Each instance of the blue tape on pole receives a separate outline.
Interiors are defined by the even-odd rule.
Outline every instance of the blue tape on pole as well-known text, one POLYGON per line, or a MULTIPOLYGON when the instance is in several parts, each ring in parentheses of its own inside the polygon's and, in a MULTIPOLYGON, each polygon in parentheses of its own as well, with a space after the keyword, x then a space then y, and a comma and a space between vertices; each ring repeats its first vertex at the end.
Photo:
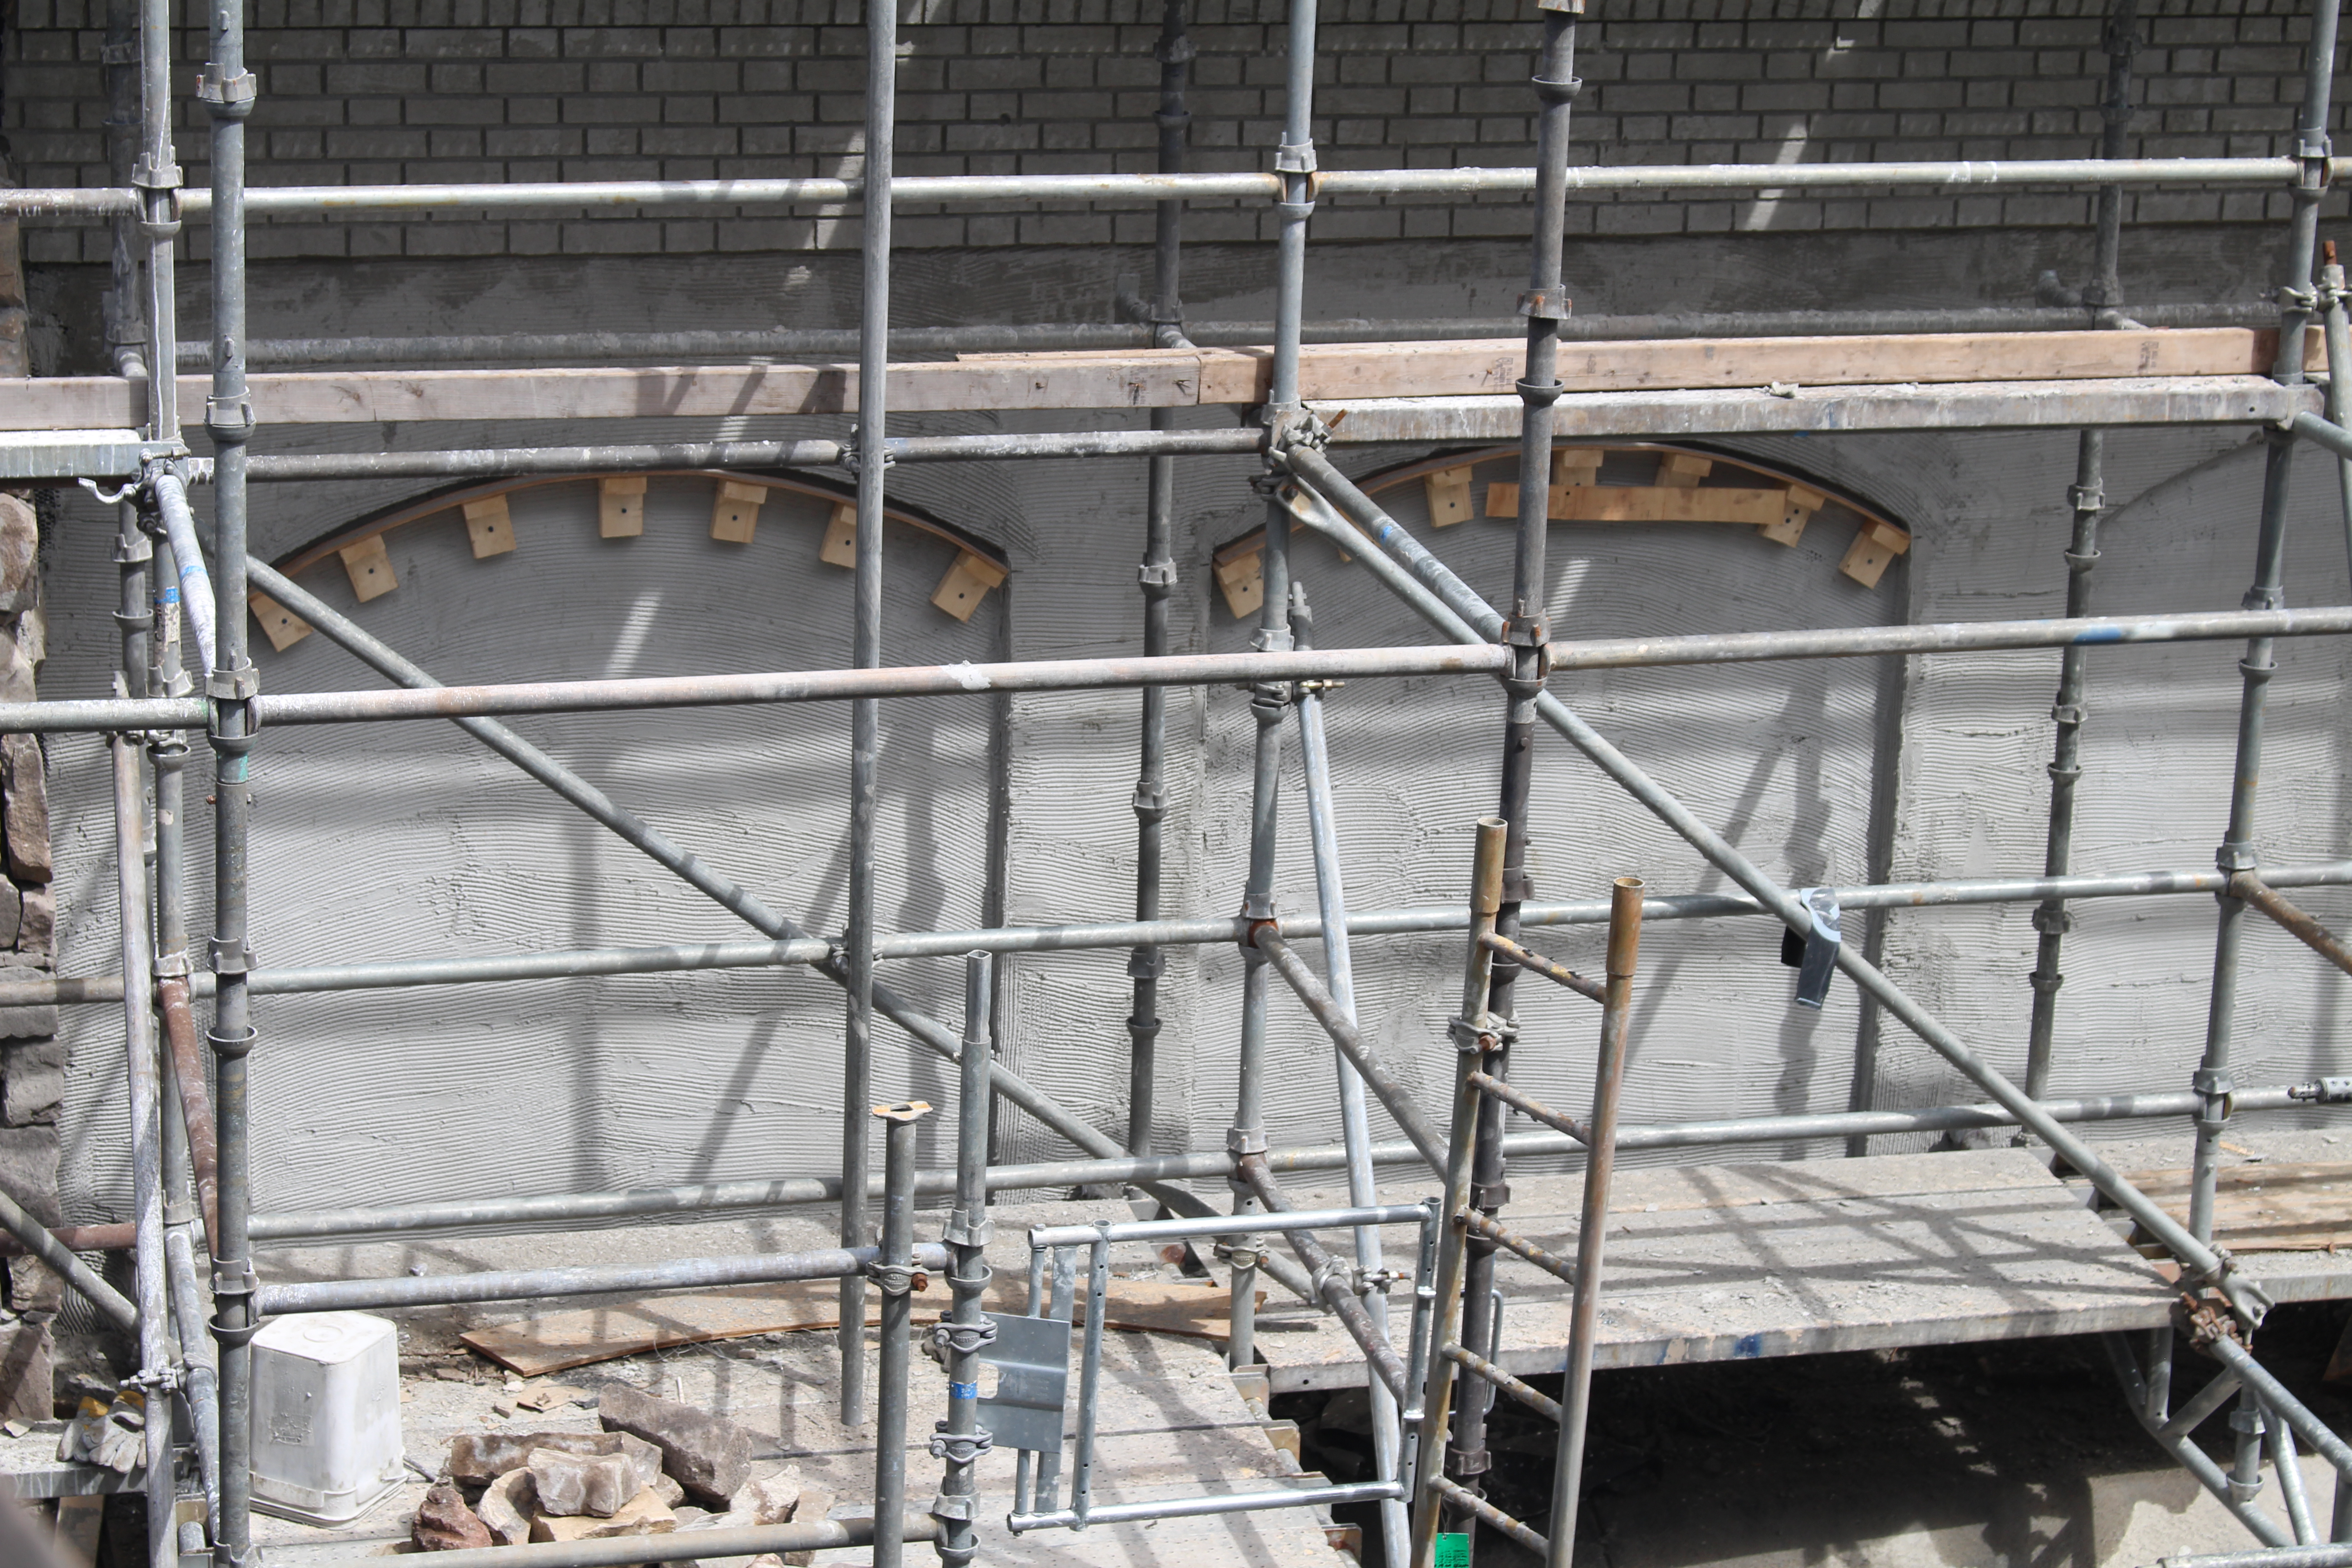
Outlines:
POLYGON ((950 1400, 977 1400, 981 1395, 978 1383, 961 1383, 950 1380, 949 1386, 950 1400))

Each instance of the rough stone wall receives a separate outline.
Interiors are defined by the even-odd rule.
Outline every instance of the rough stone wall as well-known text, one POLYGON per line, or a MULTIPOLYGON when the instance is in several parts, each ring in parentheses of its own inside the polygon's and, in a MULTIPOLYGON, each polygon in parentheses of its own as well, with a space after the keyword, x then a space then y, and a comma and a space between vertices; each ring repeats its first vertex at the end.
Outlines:
MULTIPOLYGON (((46 1225, 60 1223, 58 1112, 63 1095, 66 1052, 55 1007, 0 1008, 0 1188, 46 1225)), ((53 970, 53 876, 45 755, 37 737, 0 736, 0 982, 35 979, 53 970)), ((47 1419, 50 1412, 51 1323, 62 1305, 62 1283, 31 1258, 9 1258, 0 1309, 0 1418, 47 1419)), ((37 521, 33 505, 20 494, 0 493, 0 700, 32 700, 47 631, 39 595, 37 521)))
MULTIPOLYGON (((250 139, 255 184, 857 175, 863 156, 861 0, 257 0, 247 53, 262 81, 250 139)), ((1618 0, 1581 28, 1575 159, 1601 164, 2085 156, 2097 139, 2105 0, 2055 0, 2022 18, 2002 0, 1618 0)), ((1140 171, 1155 166, 1157 0, 922 0, 902 31, 898 167, 902 174, 1140 171)), ((1519 0, 1330 0, 1323 5, 1315 136, 1326 168, 1525 163, 1531 152, 1533 7, 1519 0)), ((2154 0, 2143 8, 2137 150, 2147 157, 2274 154, 2302 92, 2303 0, 2154 0)), ((700 253, 855 247, 856 217, 807 210, 654 214, 635 219, 261 224, 250 239, 254 258, 700 253)), ((1571 203, 1572 232, 1645 234, 2070 226, 2088 221, 2084 193, 1987 192, 1571 203)), ((31 184, 99 184, 106 182, 99 86, 103 0, 23 0, 5 128, 31 184)), ((1262 170, 1278 136, 1286 0, 1198 0, 1193 9, 1192 167, 1262 170)), ((894 239, 900 248, 1149 243, 1150 212, 1066 209, 1012 213, 900 211, 894 239)), ((1522 232, 1522 203, 1454 206, 1326 200, 1315 219, 1318 239, 1466 238, 1522 232)), ((2206 222, 2281 216, 2284 195, 2159 191, 2127 203, 2132 222, 2206 222)), ((1187 233, 1197 242, 1270 237, 1265 203, 1193 208, 1187 233)), ((104 260, 103 231, 46 228, 27 237, 34 261, 104 260)), ((192 184, 205 181, 205 121, 185 101, 179 153, 192 184)), ((185 35, 183 58, 203 58, 198 30, 185 35)))

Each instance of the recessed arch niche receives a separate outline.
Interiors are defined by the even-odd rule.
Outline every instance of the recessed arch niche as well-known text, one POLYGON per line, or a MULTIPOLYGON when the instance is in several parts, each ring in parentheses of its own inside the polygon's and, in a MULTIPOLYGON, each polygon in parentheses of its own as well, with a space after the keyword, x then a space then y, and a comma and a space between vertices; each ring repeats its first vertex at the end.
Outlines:
MULTIPOLYGON (((1811 477, 1730 453, 1654 443, 1563 448, 1567 496, 1549 531, 1547 605, 1556 639, 1892 624, 1906 619, 1906 529, 1874 504, 1811 477)), ((1856 659, 1560 673, 1551 688, 1697 813, 1787 884, 1870 880, 1885 860, 1895 778, 1901 661, 1856 659)), ((1628 1080, 1626 1116, 1643 1121, 1846 1108, 1862 1017, 1849 988, 1823 1013, 1794 1008, 1768 921, 1659 922, 1644 933, 1636 1070, 1628 1080)), ((1351 910, 1460 905, 1475 823, 1496 808, 1505 700, 1491 681, 1418 678, 1353 683, 1328 697, 1326 717, 1347 893, 1351 910)), ((1540 902, 1603 899, 1612 877, 1637 874, 1661 893, 1729 890, 1719 873, 1547 729, 1538 732, 1529 868, 1540 902)), ((1492 604, 1508 602, 1516 503, 1516 446, 1450 450, 1368 471, 1342 447, 1340 460, 1390 515, 1492 604)), ((1445 1015, 1459 993, 1460 937, 1365 939, 1354 960, 1360 1014, 1384 1057, 1433 1107, 1446 1103, 1445 1015)), ((1394 646, 1443 640, 1426 623, 1323 536, 1295 527, 1291 569, 1309 602, 1318 647, 1394 646)), ((1207 886, 1238 892, 1246 862, 1246 821, 1254 725, 1244 694, 1211 696, 1203 832, 1218 836, 1207 886)), ((1551 987, 1521 986, 1525 1034, 1512 1074, 1555 1105, 1589 1098, 1597 1024, 1589 1003, 1551 987)), ((1270 1033, 1280 1069, 1267 1076, 1270 1134, 1278 1148, 1318 1139, 1336 1103, 1328 1040, 1288 995, 1276 994, 1270 1033)), ((1212 1089, 1195 1142, 1227 1110, 1238 1022, 1235 956, 1212 950, 1205 959, 1198 1079, 1212 1089)), ((1246 648, 1257 610, 1234 615, 1233 590, 1264 544, 1255 525, 1211 550, 1211 640, 1218 652, 1246 648)), ((1288 912, 1316 906, 1293 728, 1287 729, 1277 901, 1288 912)), ((1530 941, 1578 967, 1598 971, 1601 927, 1541 930, 1530 941)), ((1375 1105, 1381 1136, 1399 1135, 1375 1105)))
MULTIPOLYGON (((844 994, 804 967, 261 998, 269 1051, 255 1064, 257 1204, 264 1208, 838 1172, 844 994)), ((301 585, 447 683, 837 668, 852 663, 851 573, 833 536, 845 492, 803 476, 697 471, 504 481, 439 491, 379 512, 280 558, 301 585), (611 533, 616 489, 637 511, 611 533), (365 591, 370 563, 397 584, 365 591)), ((256 951, 263 966, 755 938, 751 929, 446 721, 278 730, 259 748, 252 879, 256 951)), ((815 933, 843 928, 847 879, 848 706, 831 703, 516 717, 508 723, 696 856, 815 933)), ((997 905, 997 700, 976 695, 883 703, 877 920, 884 930, 982 926, 997 905)), ((1006 643, 1004 557, 988 540, 929 514, 894 506, 886 521, 883 633, 887 662, 928 664, 999 658, 1006 643), (961 581, 970 602, 939 603, 961 581)), ((265 689, 284 693, 383 684, 323 635, 268 621, 281 647, 257 649, 265 689)), ((952 1097, 941 1063, 887 1026, 877 1034, 876 1094, 952 1097)), ((888 978, 930 1011, 954 1016, 961 991, 951 962, 894 963, 888 978)))

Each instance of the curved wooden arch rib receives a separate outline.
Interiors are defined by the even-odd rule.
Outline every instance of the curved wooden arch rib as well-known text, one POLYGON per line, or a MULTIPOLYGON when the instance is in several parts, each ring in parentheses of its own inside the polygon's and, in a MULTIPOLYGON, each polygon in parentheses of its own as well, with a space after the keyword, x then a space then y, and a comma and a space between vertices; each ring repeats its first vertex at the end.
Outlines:
MULTIPOLYGON (((1555 447, 1555 472, 1580 468, 1592 470, 1609 455, 1633 452, 1660 453, 1663 470, 1675 458, 1684 459, 1682 482, 1639 486, 1573 487, 1574 496, 1563 499, 1561 485, 1554 485, 1554 506, 1569 499, 1570 511, 1553 510, 1552 521, 1697 521, 1751 525, 1773 542, 1794 546, 1812 515, 1832 500, 1862 521, 1854 540, 1839 565, 1841 573, 1866 587, 1874 587, 1893 557, 1908 552, 1910 533, 1854 498, 1748 458, 1688 446, 1653 442, 1561 443, 1555 447), (1622 504, 1612 508, 1616 515, 1578 516, 1574 505, 1594 492, 1649 492, 1664 489, 1701 496, 1727 488, 1698 484, 1711 470, 1727 468, 1765 480, 1786 500, 1779 508, 1766 508, 1769 497, 1759 490, 1733 489, 1732 496, 1753 499, 1720 504, 1717 515, 1692 515, 1709 510, 1702 504, 1682 510, 1655 506, 1648 518, 1622 504), (1597 453, 1591 463, 1560 463, 1561 457, 1597 453)), ((1518 447, 1499 445, 1420 459, 1376 473, 1360 486, 1370 497, 1422 479, 1429 487, 1433 527, 1444 528, 1480 516, 1516 517, 1517 483, 1490 483, 1485 506, 1470 489, 1470 471, 1481 464, 1518 458, 1518 447), (1460 486, 1440 488, 1440 476, 1462 475, 1460 486), (1442 507, 1454 514, 1439 521, 1442 507)), ((1265 533, 1262 527, 1221 546, 1213 555, 1213 574, 1236 620, 1255 615, 1262 603, 1260 570, 1265 533)))
MULTIPOLYGON (((273 563, 290 577, 334 555, 341 557, 362 602, 391 590, 389 562, 381 541, 394 529, 455 512, 466 521, 478 559, 511 551, 515 545, 506 516, 505 498, 520 491, 558 485, 595 485, 602 496, 604 479, 623 479, 642 482, 655 479, 700 479, 714 481, 721 508, 733 494, 755 511, 759 501, 742 491, 779 489, 833 504, 836 509, 855 505, 852 494, 793 476, 710 468, 527 476, 451 489, 380 513, 302 547, 273 563), (371 592, 362 583, 373 558, 383 558, 386 586, 371 592)), ((1011 567, 1003 552, 988 541, 920 512, 885 505, 884 520, 916 529, 955 546, 959 555, 933 594, 932 603, 959 620, 968 620, 988 591, 1005 583, 1011 567)), ((281 652, 310 632, 308 624, 260 593, 251 595, 251 611, 275 648, 281 652)), ((845 567, 829 536, 819 558, 845 567)), ((751 538, 747 518, 738 533, 720 535, 744 543, 751 538)))

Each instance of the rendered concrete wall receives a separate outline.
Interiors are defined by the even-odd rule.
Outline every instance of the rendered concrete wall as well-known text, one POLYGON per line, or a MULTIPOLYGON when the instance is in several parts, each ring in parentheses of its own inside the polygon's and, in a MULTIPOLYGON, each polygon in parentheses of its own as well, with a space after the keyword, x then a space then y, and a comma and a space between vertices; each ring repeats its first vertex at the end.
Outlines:
MULTIPOLYGON (((823 1171, 835 1163, 840 1001, 823 981, 786 973, 261 1002, 257 1114, 263 1207, 823 1171)), ((257 34, 274 122, 269 179, 843 172, 845 108, 821 93, 814 117, 751 97, 758 69, 855 81, 854 26, 713 14, 401 13, 325 0, 257 34), (488 151, 535 93, 579 132, 578 152, 488 151), (673 99, 740 135, 731 152, 663 142, 673 99), (787 121, 809 138, 765 161, 740 137, 787 121)), ((1793 881, 2037 870, 2055 655, 2011 654, 1883 668, 1822 663, 1562 680, 1561 691, 1776 874, 1793 881)), ((743 934, 733 921, 443 726, 276 733, 257 758, 256 939, 263 964, 743 934)), ((1759 5, 1609 21, 1589 42, 1579 141, 1597 159, 2076 154, 2090 141, 2097 23, 1901 15, 1770 19, 1759 5)), ((708 541, 708 481, 660 481, 645 541, 599 542, 584 484, 518 496, 516 555, 475 563, 454 516, 394 535, 402 589, 359 610, 361 621, 449 679, 846 663, 846 576, 814 563, 816 513, 783 505, 747 552, 708 541)), ((2038 614, 2060 604, 2072 433, 1768 440, 1736 449, 1844 490, 1915 531, 1915 553, 1871 592, 1835 574, 1845 537, 1825 526, 1791 552, 1712 527, 1555 530, 1551 611, 1564 636, 2038 614)), ((257 268, 257 334, 844 324, 855 319, 854 225, 274 227, 261 245, 346 248, 257 268)), ((1131 911, 1136 698, 1072 695, 896 706, 886 711, 886 927, 1122 918, 1131 911)), ((2044 267, 2082 278, 2081 203, 1700 205, 1690 234, 1645 206, 1578 205, 1568 272, 1580 311, 2023 303, 2044 267)), ((946 547, 894 534, 887 660, 1138 652, 1142 464, 899 468, 893 493, 1003 547, 1014 574, 969 626, 927 605, 946 547)), ((840 923, 845 716, 806 710, 529 721, 519 726, 796 917, 829 931, 840 923)), ((1874 1034, 1843 985, 1820 1016, 1793 1011, 1770 926, 1738 922, 1654 931, 1631 1114, 1643 1118, 1844 1107, 1858 1055, 1876 1051, 1880 1104, 1925 1103, 1958 1091, 1922 1050, 1874 1034)), ((911 33, 909 169, 1133 165, 1149 110, 1150 16, 1129 11, 999 36, 988 16, 944 15, 911 33)), ((1355 906, 1460 901, 1472 819, 1493 806, 1498 700, 1470 683, 1355 684, 1331 705, 1347 868, 1355 906)), ((2237 651, 2220 646, 2101 656, 2077 862, 2085 869, 2207 865, 2224 808, 2237 651)), ((1332 14, 1331 162, 1518 161, 1526 25, 1332 14), (1407 141, 1422 110, 1462 126, 1439 145, 1407 141)), ((2179 1087, 2201 1037, 2210 905, 2186 900, 2085 910, 2061 1013, 2059 1090, 2179 1087)), ((2254 479, 2238 432, 2117 436, 2103 606, 2233 608, 2250 569, 2254 479)), ((896 299, 905 321, 1106 320, 1146 215, 910 221, 896 299)), ((1523 208, 1471 209, 1424 235, 1435 209, 1326 210, 1310 259, 1312 315, 1505 314, 1524 281, 1523 208)), ((2293 96, 2293 19, 2208 6, 2147 23, 2148 152, 2264 152, 2293 96)), ((1098 1126, 1123 1127, 1128 981, 1120 952, 1009 963, 1000 1018, 1011 1060, 1098 1126)), ((1169 912, 1223 912, 1238 902, 1251 725, 1239 692, 1172 699, 1169 912)), ((1908 914, 1889 923, 1888 963, 1998 1062, 2021 1064, 2032 934, 2022 910, 1908 914)), ((1590 895, 1626 870, 1672 890, 1724 884, 1559 744, 1543 746, 1534 868, 1542 897, 1590 895)), ((1231 1116, 1236 955, 1173 954, 1164 996, 1157 1147, 1218 1148, 1231 1116)), ((2266 778, 2266 855, 2339 856, 2339 655, 2290 651, 2266 778)), ((2126 250, 2132 300, 2252 299, 2273 280, 2275 226, 2254 201, 2170 207, 2149 198, 2126 250)), ((65 973, 111 968, 110 829, 95 746, 54 745, 65 973)), ((115 1023, 78 1009, 62 1124, 69 1218, 127 1214, 115 1023)), ((96 130, 60 108, 97 48, 80 11, 29 6, 9 101, 26 156, 65 180, 93 156, 96 130)), ((1368 1026, 1402 1072, 1433 1089, 1459 952, 1452 939, 1368 946, 1357 963, 1368 1026)), ((2316 1064, 2337 981, 2298 949, 2261 932, 2249 946, 2243 1081, 2300 1077, 2316 1064)), ((100 693, 113 654, 103 519, 77 499, 50 553, 51 696, 100 693)), ((1242 460, 1181 466, 1176 647, 1244 646, 1210 583, 1210 553, 1259 521, 1242 460)), ((1277 8, 1202 19, 1202 167, 1261 162, 1277 8)), ((1263 316, 1269 264, 1249 216, 1202 214, 1185 291, 1199 317, 1263 316)), ((100 270, 36 230, 35 341, 49 371, 91 363, 100 270)), ((418 493, 416 486, 268 487, 256 503, 257 549, 277 558, 418 493)), ((1299 555, 1326 647, 1427 638, 1353 568, 1310 542, 1299 555)), ((1277 1003, 1275 1140, 1321 1141, 1332 1129, 1329 1052, 1297 1009, 1277 1003)), ((468 427, 264 429, 262 451, 581 440, 583 427, 523 421, 468 427)), ((2307 461, 2296 500, 2292 603, 2335 603, 2347 587, 2330 474, 2307 461)), ((1589 1010, 1535 995, 1520 1073, 1540 1094, 1580 1099, 1591 1046, 1589 1010)), ((1428 533, 1411 486, 1397 513, 1488 594, 1508 576, 1499 523, 1428 533)), ((317 638, 259 662, 271 690, 375 682, 317 638)), ((840 434, 843 420, 599 425, 602 439, 840 434)), ((1139 424, 1131 413, 937 416, 893 428, 945 431, 1139 424)), ((886 1030, 877 1092, 948 1098, 935 1067, 886 1030)), ((1281 900, 1310 906, 1301 813, 1285 821, 1281 900)), ((893 974, 951 1013, 951 964, 893 974)), ((1007 1158, 1062 1152, 1008 1118, 1007 1158)), ((1571 963, 1596 957, 1589 932, 1543 939, 1571 963)), ((1346 454, 1366 474, 1425 454, 1401 449, 1346 454)), ((188 268, 186 322, 201 330, 204 270, 188 268)), ((304 581, 348 605, 331 560, 304 581)))

